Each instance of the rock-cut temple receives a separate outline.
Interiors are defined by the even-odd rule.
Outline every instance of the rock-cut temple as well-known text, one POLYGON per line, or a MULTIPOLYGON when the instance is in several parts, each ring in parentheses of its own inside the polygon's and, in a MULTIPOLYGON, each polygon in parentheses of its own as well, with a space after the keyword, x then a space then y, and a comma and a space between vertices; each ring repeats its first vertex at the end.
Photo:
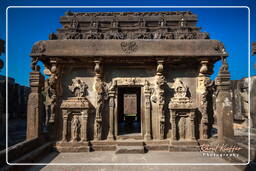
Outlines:
POLYGON ((233 119, 230 91, 230 77, 227 60, 228 54, 220 41, 210 39, 209 34, 197 26, 197 16, 189 11, 182 12, 102 12, 98 13, 76 12, 68 12, 60 18, 61 28, 55 33, 51 33, 48 40, 39 41, 34 44, 30 55, 32 59, 31 65, 30 82, 31 92, 29 96, 28 107, 27 140, 47 135, 49 141, 53 142, 53 147, 62 152, 70 152, 108 150, 125 150, 121 147, 130 146, 143 147, 144 150, 170 150, 185 147, 184 150, 196 147, 201 143, 213 141, 223 141, 234 136, 233 119), (215 80, 211 80, 210 76, 214 73, 213 66, 217 61, 221 61, 222 65, 215 80), (215 123, 218 133, 217 139, 212 138, 212 131, 215 123), (44 67, 43 73, 40 72, 39 61, 43 63, 44 67), (213 104, 213 97, 216 97, 216 104, 213 104), (215 114, 212 105, 216 105, 215 114))

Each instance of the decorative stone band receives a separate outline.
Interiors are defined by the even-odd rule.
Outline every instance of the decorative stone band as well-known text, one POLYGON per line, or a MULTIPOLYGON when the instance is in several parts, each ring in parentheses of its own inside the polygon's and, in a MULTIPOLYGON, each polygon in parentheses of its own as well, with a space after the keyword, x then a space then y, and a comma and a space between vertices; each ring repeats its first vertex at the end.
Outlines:
POLYGON ((57 29, 57 33, 52 33, 48 36, 50 40, 61 39, 209 39, 209 34, 205 32, 200 31, 201 28, 196 26, 197 24, 197 16, 188 11, 184 11, 182 12, 113 12, 91 13, 77 13, 67 12, 66 15, 60 18, 60 22, 63 27, 59 29, 57 29))
POLYGON ((156 56, 165 57, 175 58, 184 57, 209 57, 218 60, 222 56, 228 56, 227 52, 226 52, 222 43, 216 40, 49 40, 35 43, 32 49, 31 56, 34 57, 40 57, 40 59, 50 57, 69 57, 73 56, 80 57, 121 57, 146 57, 144 56, 153 57, 158 57, 156 56))
POLYGON ((76 109, 85 108, 89 108, 89 104, 87 99, 84 97, 72 97, 67 100, 63 101, 62 105, 61 103, 61 108, 64 109, 76 109))

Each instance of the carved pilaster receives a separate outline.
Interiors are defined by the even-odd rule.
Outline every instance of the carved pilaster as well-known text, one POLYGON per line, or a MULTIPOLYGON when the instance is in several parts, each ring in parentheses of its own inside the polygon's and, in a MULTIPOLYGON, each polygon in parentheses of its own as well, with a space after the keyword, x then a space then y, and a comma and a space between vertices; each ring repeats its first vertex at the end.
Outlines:
POLYGON ((107 138, 109 140, 114 140, 114 134, 113 136, 114 128, 114 120, 115 104, 115 91, 110 91, 109 94, 109 132, 107 138))
POLYGON ((218 135, 218 139, 220 142, 224 141, 224 137, 232 138, 234 136, 233 121, 232 102, 231 95, 231 91, 230 84, 231 86, 230 78, 230 74, 228 70, 228 64, 226 60, 226 57, 222 57, 222 65, 220 69, 217 77, 215 81, 216 87, 217 85, 216 100, 216 111, 217 115, 218 135))
POLYGON ((170 110, 171 119, 172 129, 172 140, 175 140, 173 141, 177 140, 176 135, 176 126, 177 128, 176 121, 176 115, 175 111, 170 110))
POLYGON ((67 126, 68 122, 67 120, 68 118, 67 110, 63 110, 63 124, 62 137, 62 141, 65 142, 67 141, 67 132, 68 124, 67 126))
POLYGON ((190 131, 191 140, 195 140, 195 111, 193 110, 191 110, 189 115, 190 119, 190 127, 191 133, 190 131))
POLYGON ((31 72, 30 73, 30 82, 31 92, 28 99, 27 118, 27 138, 28 140, 36 137, 39 137, 42 131, 42 114, 43 100, 41 92, 43 87, 44 79, 40 72, 40 67, 37 65, 36 65, 38 61, 38 58, 33 58, 32 62, 31 67, 33 71, 31 72))
POLYGON ((82 116, 81 115, 82 119, 82 123, 81 138, 82 143, 83 141, 87 141, 87 129, 88 115, 88 109, 85 110, 81 112, 82 116))
POLYGON ((163 74, 163 66, 164 60, 158 60, 157 62, 158 66, 157 64, 156 82, 158 95, 158 113, 160 124, 160 139, 164 139, 165 125, 164 107, 164 102, 165 104, 164 97, 164 90, 165 78, 163 74))
POLYGON ((151 125, 151 105, 150 98, 151 92, 149 86, 150 86, 148 81, 146 79, 144 87, 145 101, 145 130, 146 128, 145 132, 146 132, 144 136, 145 141, 146 140, 150 140, 151 138, 151 129, 150 131, 151 125))

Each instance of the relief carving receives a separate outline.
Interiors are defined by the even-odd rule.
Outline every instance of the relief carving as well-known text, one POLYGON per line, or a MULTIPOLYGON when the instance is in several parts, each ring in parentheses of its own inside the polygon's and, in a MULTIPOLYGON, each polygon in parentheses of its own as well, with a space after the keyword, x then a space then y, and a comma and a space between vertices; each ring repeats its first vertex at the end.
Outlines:
POLYGON ((73 79, 72 81, 72 85, 70 86, 68 86, 70 91, 76 96, 74 97, 84 97, 87 93, 88 85, 86 83, 79 79, 73 79))
POLYGON ((45 74, 50 76, 49 78, 45 80, 45 85, 44 89, 45 93, 45 104, 46 118, 46 122, 45 123, 47 127, 49 121, 50 123, 54 122, 55 115, 56 111, 56 103, 57 91, 56 93, 57 80, 58 76, 57 75, 57 68, 55 64, 52 64, 50 71, 46 66, 45 73, 45 74))
POLYGON ((121 44, 120 45, 123 52, 128 54, 136 52, 138 48, 138 46, 135 41, 130 41, 132 42, 121 42, 121 44))
POLYGON ((45 80, 45 87, 44 89, 46 98, 45 96, 45 104, 44 102, 45 106, 46 116, 45 125, 47 126, 49 122, 54 121, 54 117, 56 102, 56 92, 54 86, 54 84, 50 80, 49 78, 45 80))
POLYGON ((188 87, 184 85, 182 81, 181 80, 177 78, 173 84, 171 88, 174 90, 174 97, 171 98, 171 103, 177 103, 175 104, 184 103, 191 103, 191 101, 187 95, 188 91, 188 87))

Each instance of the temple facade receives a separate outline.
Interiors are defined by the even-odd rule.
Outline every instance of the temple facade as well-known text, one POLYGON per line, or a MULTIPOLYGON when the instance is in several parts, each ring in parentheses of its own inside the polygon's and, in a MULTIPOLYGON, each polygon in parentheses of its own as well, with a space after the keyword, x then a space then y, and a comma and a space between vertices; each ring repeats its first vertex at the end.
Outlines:
POLYGON ((217 124, 218 138, 212 141, 221 141, 234 135, 233 128, 233 118, 230 91, 230 77, 227 60, 228 54, 220 41, 210 39, 208 33, 200 31, 197 25, 197 16, 188 11, 183 12, 137 12, 111 13, 76 13, 68 12, 59 19, 63 27, 49 35, 49 40, 42 40, 34 44, 30 55, 32 57, 30 79, 31 92, 29 96, 28 105, 27 139, 39 137, 44 133, 48 134, 51 141, 55 142, 57 150, 65 151, 115 150, 119 144, 136 141, 143 142, 147 149, 156 149, 163 144, 163 148, 170 149, 176 146, 196 146, 203 141, 211 141, 213 124, 217 124), (214 73, 213 66, 219 60, 223 61, 216 80, 211 80, 210 75, 214 73), (45 68, 42 74, 37 61, 43 62, 45 68), (216 100, 216 109, 213 111, 213 96, 216 100))

